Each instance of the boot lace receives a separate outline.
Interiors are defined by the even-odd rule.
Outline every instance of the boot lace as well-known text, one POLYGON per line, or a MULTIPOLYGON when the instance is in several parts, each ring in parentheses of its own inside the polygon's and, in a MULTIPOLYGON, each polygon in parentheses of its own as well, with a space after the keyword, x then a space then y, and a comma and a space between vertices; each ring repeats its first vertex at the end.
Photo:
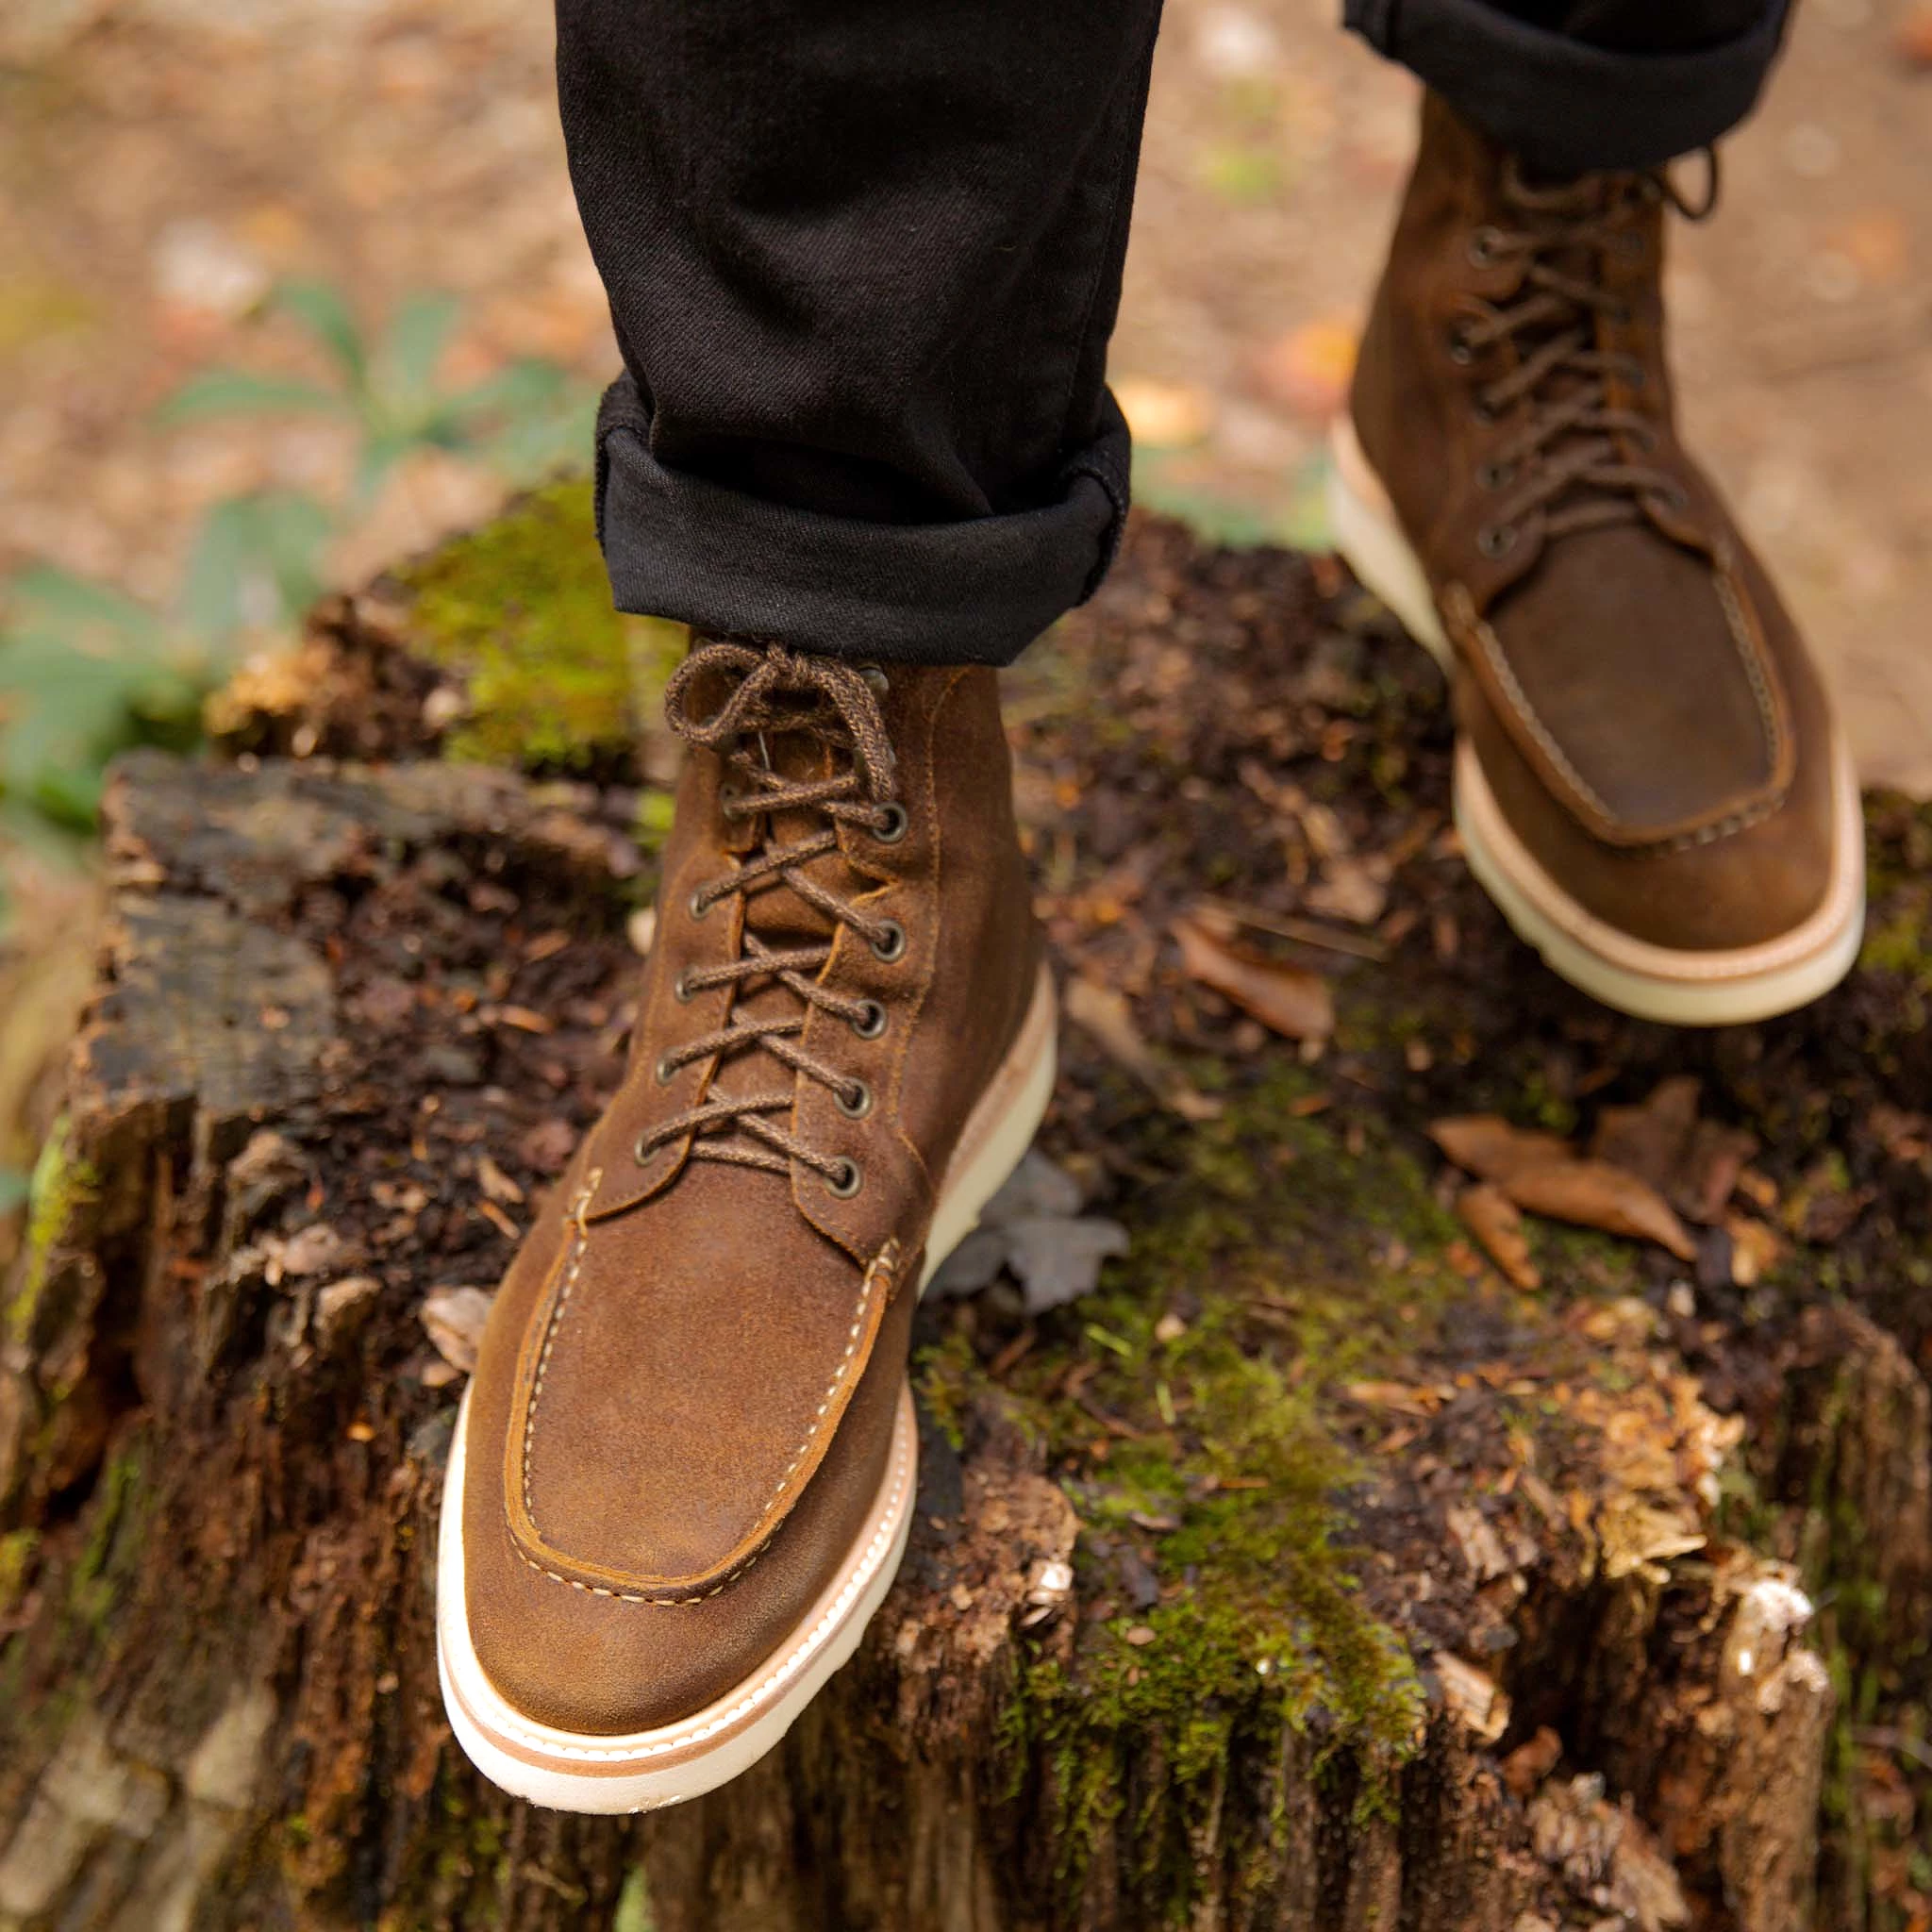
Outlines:
POLYGON ((1642 518, 1646 501, 1675 511, 1689 505, 1681 484, 1664 470, 1632 458, 1656 452, 1657 432, 1644 412, 1611 402, 1611 377, 1641 389, 1648 375, 1640 356, 1597 348, 1597 316, 1626 324, 1632 316, 1624 297, 1604 285, 1600 267, 1612 251, 1635 254, 1645 245, 1635 220, 1644 206, 1665 200, 1688 220, 1702 221, 1715 207, 1719 184, 1717 156, 1707 152, 1708 186, 1701 203, 1689 203, 1666 173, 1594 175, 1552 188, 1529 184, 1513 159, 1506 164, 1502 193, 1518 225, 1482 226, 1471 237, 1470 259, 1481 269, 1513 258, 1524 263, 1520 297, 1507 306, 1487 305, 1452 338, 1452 356, 1469 365, 1498 345, 1513 345, 1519 358, 1507 373, 1475 391, 1476 412, 1486 421, 1501 419, 1529 402, 1521 430, 1499 446, 1477 478, 1488 491, 1512 491, 1500 514, 1478 533, 1480 550, 1493 558, 1514 547, 1527 520, 1540 514, 1545 538, 1642 518))
POLYGON ((666 1143, 692 1135, 691 1157, 789 1174, 794 1162, 810 1169, 840 1198, 856 1193, 863 1178, 857 1162, 814 1149, 772 1118, 793 1108, 798 1075, 829 1088, 841 1109, 857 1118, 871 1110, 872 1093, 864 1083, 797 1043, 813 1008, 835 1015, 863 1039, 875 1039, 888 1022, 883 1006, 818 983, 840 926, 850 927, 888 962, 904 956, 908 938, 898 923, 864 910, 810 875, 812 862, 838 849, 840 824, 858 825, 884 842, 897 841, 908 825, 904 808, 892 799, 895 758, 871 677, 841 661, 719 640, 699 643, 670 680, 665 694, 666 722, 685 742, 718 753, 730 775, 721 789, 721 810, 732 822, 804 813, 817 828, 787 842, 769 833, 757 855, 692 892, 689 908, 694 919, 731 898, 784 888, 832 924, 833 935, 822 941, 777 947, 746 927, 736 958, 684 970, 675 990, 681 1002, 708 990, 775 982, 794 996, 788 1009, 732 1016, 724 1026, 671 1047, 657 1063, 657 1078, 666 1084, 681 1067, 715 1055, 743 1076, 760 1062, 777 1062, 793 1079, 727 1095, 713 1082, 700 1103, 645 1131, 634 1149, 641 1164, 666 1143), (833 748, 842 768, 824 779, 791 780, 773 769, 771 741, 797 733, 833 748), (696 692, 721 680, 728 694, 705 717, 692 708, 696 692))

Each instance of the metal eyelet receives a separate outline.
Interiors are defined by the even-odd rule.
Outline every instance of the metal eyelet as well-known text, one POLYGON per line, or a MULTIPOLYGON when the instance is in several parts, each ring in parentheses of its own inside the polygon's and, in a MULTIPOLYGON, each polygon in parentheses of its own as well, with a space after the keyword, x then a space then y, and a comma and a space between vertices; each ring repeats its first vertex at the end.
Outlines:
POLYGON ((867 664, 859 667, 859 675, 876 696, 883 697, 890 692, 890 680, 885 671, 878 664, 867 664))
POLYGON ((655 1157, 658 1148, 646 1145, 647 1136, 641 1133, 634 1142, 632 1153, 634 1161, 640 1167, 646 1166, 655 1157))
POLYGON ((685 971, 677 975, 673 987, 674 996, 679 1004, 688 1004, 695 995, 695 990, 691 986, 689 971, 685 971))
POLYGON ((708 912, 710 903, 704 898, 702 889, 693 891, 688 902, 688 914, 693 922, 705 920, 708 912))
POLYGON ((1653 495, 1667 511, 1681 513, 1689 508, 1690 500, 1688 491, 1680 485, 1673 483, 1663 489, 1653 491, 1653 495))
POLYGON ((863 1170, 858 1162, 848 1158, 841 1160, 834 1174, 821 1176, 827 1193, 838 1199, 850 1199, 858 1194, 863 1183, 863 1170))
POLYGON ((872 835, 879 843, 895 844, 905 838, 909 828, 909 816, 903 805, 891 801, 881 808, 883 823, 873 826, 872 835))
POLYGON ((893 963, 904 958, 908 949, 908 939, 904 927, 895 921, 884 921, 884 937, 873 943, 872 951, 882 963, 893 963))
POLYGON ((1487 491, 1493 491, 1502 490, 1512 480, 1514 474, 1514 465, 1497 462, 1485 462, 1477 468, 1477 480, 1480 487, 1487 491))
POLYGON ((861 1017, 848 1023, 858 1039, 866 1041, 875 1041, 884 1034, 888 1024, 888 1013, 884 1006, 876 1000, 866 1000, 861 1017))
POLYGON ((849 1090, 834 1090, 835 1103, 842 1113, 855 1120, 865 1118, 872 1109, 874 1102, 873 1091, 864 1080, 854 1080, 849 1090))
POLYGON ((1460 331, 1452 331, 1448 339, 1447 349, 1450 360, 1457 366, 1467 367, 1474 363, 1475 357, 1474 347, 1460 331))
POLYGON ((668 1085, 675 1077, 678 1070, 668 1055, 659 1058, 656 1065, 655 1074, 658 1084, 661 1086, 668 1085))
POLYGON ((1477 535, 1478 547, 1484 557, 1492 559, 1501 558, 1514 547, 1519 534, 1514 526, 1506 525, 1485 526, 1477 535))
POLYGON ((1471 396, 1471 412, 1475 424, 1484 426, 1493 425, 1499 419, 1499 412, 1488 400, 1479 394, 1471 396))
POLYGON ((1499 258, 1502 236, 1494 226, 1485 225, 1473 233, 1468 245, 1468 258, 1471 264, 1479 269, 1486 269, 1493 265, 1499 258))

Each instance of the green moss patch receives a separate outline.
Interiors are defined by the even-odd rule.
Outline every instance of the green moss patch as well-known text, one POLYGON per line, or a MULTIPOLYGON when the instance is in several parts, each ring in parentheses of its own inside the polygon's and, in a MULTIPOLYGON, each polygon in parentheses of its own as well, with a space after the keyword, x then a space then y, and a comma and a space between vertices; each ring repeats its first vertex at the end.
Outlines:
POLYGON ((100 1178, 87 1163, 71 1157, 67 1121, 58 1121, 39 1154, 29 1187, 27 1226, 20 1270, 5 1311, 5 1332, 13 1343, 25 1345, 31 1340, 54 1250, 75 1217, 97 1190, 100 1178))
MULTIPOLYGON (((1307 1117, 1312 1085, 1301 1068, 1283 1064, 1227 1100, 1222 1118, 1198 1127, 1149 1121, 1137 1154, 1170 1174, 1127 1208, 1134 1247, 1094 1294, 1050 1318, 1055 1344, 1030 1353, 1002 1382, 1081 1514, 1080 1628, 1070 1656, 1042 1653, 1024 1674, 1006 1733, 1016 1764, 1045 1767, 1068 1880, 1105 1834, 1131 1838, 1143 1881, 1182 1902, 1192 1885, 1186 1820, 1212 1806, 1229 1753, 1253 1745, 1277 1751, 1284 1726, 1305 1735, 1317 1757, 1347 1761, 1369 1806, 1391 1796, 1395 1772, 1421 1747, 1425 1698, 1408 1646, 1369 1608, 1359 1585, 1347 1500, 1364 1472, 1335 1419, 1336 1390, 1373 1362, 1377 1373, 1426 1344, 1464 1284, 1441 1257, 1457 1233, 1407 1153, 1371 1142, 1350 1154, 1344 1125, 1307 1117), (1122 1591, 1116 1561, 1124 1551, 1141 1579, 1138 1603, 1122 1591)), ((924 1392, 930 1413, 954 1434, 985 1390, 975 1352, 957 1333, 924 1360, 924 1392)))
POLYGON ((640 720, 653 713, 665 678, 683 652, 683 627, 656 620, 628 617, 615 611, 595 538, 591 484, 575 479, 531 493, 496 521, 397 574, 412 600, 408 642, 419 656, 460 675, 469 699, 469 712, 452 732, 445 750, 459 759, 537 769, 605 769, 630 758, 640 720))

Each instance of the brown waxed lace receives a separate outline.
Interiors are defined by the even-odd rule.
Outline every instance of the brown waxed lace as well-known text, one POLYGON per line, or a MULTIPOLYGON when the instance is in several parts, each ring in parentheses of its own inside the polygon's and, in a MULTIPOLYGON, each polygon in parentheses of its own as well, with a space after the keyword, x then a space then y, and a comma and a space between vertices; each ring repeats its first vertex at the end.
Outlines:
POLYGON ((1522 431, 1502 445, 1481 474, 1486 488, 1501 491, 1523 479, 1497 519, 1478 533, 1484 554, 1498 558, 1514 546, 1525 520, 1541 513, 1544 538, 1642 518, 1646 499, 1678 511, 1687 501, 1679 481, 1659 468, 1626 459, 1620 438, 1645 453, 1657 447, 1657 431, 1644 413, 1610 404, 1608 383, 1615 375, 1640 384, 1646 374, 1639 357, 1595 348, 1596 315, 1628 321, 1623 299, 1591 278, 1569 272, 1558 262, 1580 254, 1589 261, 1641 242, 1631 222, 1633 208, 1665 199, 1689 220, 1702 221, 1715 207, 1719 186, 1717 156, 1710 152, 1707 196, 1697 206, 1688 203, 1666 173, 1589 177, 1548 189, 1525 181, 1512 158, 1502 183, 1505 201, 1524 219, 1520 228, 1485 225, 1472 238, 1471 258, 1481 267, 1517 257, 1524 259, 1524 297, 1507 308, 1485 304, 1482 318, 1459 329, 1453 345, 1458 359, 1472 363, 1488 349, 1506 342, 1517 346, 1522 358, 1511 371, 1477 391, 1478 409, 1497 419, 1526 399, 1534 406, 1522 431))
MULTIPOLYGON (((733 896, 782 885, 834 925, 851 927, 888 961, 905 952, 906 934, 895 922, 869 913, 808 875, 807 866, 838 848, 840 824, 857 824, 885 841, 903 836, 906 813, 892 799, 896 762, 879 705, 867 675, 841 662, 768 646, 716 641, 698 643, 666 686, 665 711, 670 727, 688 743, 716 752, 742 789, 721 788, 721 810, 734 821, 804 811, 824 821, 819 829, 788 843, 768 836, 758 855, 692 892, 692 917, 733 896), (841 754, 845 768, 823 779, 791 781, 771 769, 768 739, 800 733, 841 754), (693 714, 694 686, 713 677, 729 680, 728 694, 708 717, 693 714)), ((869 1108, 872 1096, 863 1082, 804 1051, 796 1042, 813 1008, 842 1019, 862 1037, 874 1039, 886 1017, 874 1000, 838 993, 816 979, 833 953, 832 940, 777 949, 746 929, 736 959, 685 970, 675 989, 680 1001, 708 990, 775 980, 796 996, 798 1010, 756 1018, 733 1017, 727 1025, 668 1050, 657 1064, 658 1078, 666 1082, 683 1066, 717 1054, 721 1067, 740 1055, 762 1054, 831 1090, 842 1109, 858 1117, 869 1108)), ((634 1150, 641 1164, 661 1146, 691 1134, 691 1157, 788 1174, 793 1161, 814 1170, 836 1195, 856 1193, 861 1177, 855 1162, 812 1149, 768 1116, 793 1107, 796 1088, 729 1096, 718 1092, 644 1132, 634 1150)))

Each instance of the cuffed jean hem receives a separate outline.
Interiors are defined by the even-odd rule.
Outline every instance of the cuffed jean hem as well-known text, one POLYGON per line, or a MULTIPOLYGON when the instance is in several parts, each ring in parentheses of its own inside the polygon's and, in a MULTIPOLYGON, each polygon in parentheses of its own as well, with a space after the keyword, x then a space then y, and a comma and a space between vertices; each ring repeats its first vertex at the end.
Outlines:
POLYGON ((1693 53, 1634 54, 1606 49, 1529 25, 1481 0, 1345 0, 1345 23, 1384 54, 1407 66, 1462 114, 1520 157, 1534 174, 1563 176, 1591 172, 1649 169, 1714 142, 1750 114, 1779 48, 1789 0, 1768 0, 1760 23, 1735 40, 1693 53))
POLYGON ((825 515, 748 495, 659 464, 649 447, 649 416, 634 382, 626 375, 607 394, 598 433, 597 525, 617 608, 681 621, 711 634, 777 641, 800 650, 866 661, 1008 665, 1060 614, 1092 594, 1112 561, 1128 504, 1129 436, 1110 395, 1101 435, 1062 468, 1056 500, 1025 511, 921 525, 878 523, 825 515))

